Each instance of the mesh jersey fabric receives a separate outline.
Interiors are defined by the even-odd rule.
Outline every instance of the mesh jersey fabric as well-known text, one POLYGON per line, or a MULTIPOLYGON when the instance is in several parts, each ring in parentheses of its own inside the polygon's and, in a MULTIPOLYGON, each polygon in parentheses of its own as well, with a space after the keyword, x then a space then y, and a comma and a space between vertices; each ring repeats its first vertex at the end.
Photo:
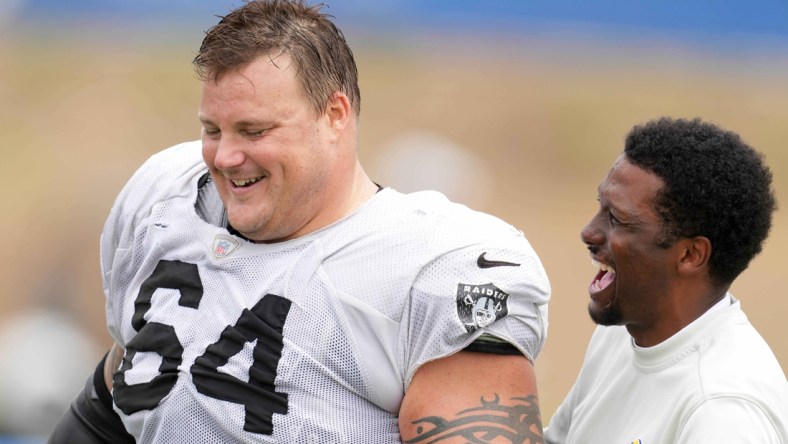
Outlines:
POLYGON ((101 236, 101 258, 108 328, 114 339, 128 351, 113 381, 115 407, 129 432, 141 443, 211 443, 234 442, 265 443, 391 443, 400 441, 397 423, 398 407, 415 371, 426 362, 453 354, 484 333, 510 342, 531 360, 535 359, 546 338, 549 283, 541 263, 522 233, 499 219, 450 202, 436 191, 407 194, 384 188, 350 216, 305 237, 274 244, 255 244, 230 234, 226 228, 204 221, 195 209, 199 179, 208 171, 202 160, 199 142, 187 142, 154 155, 137 171, 118 196, 101 236), (481 268, 476 262, 483 252, 486 258, 518 265, 481 268))

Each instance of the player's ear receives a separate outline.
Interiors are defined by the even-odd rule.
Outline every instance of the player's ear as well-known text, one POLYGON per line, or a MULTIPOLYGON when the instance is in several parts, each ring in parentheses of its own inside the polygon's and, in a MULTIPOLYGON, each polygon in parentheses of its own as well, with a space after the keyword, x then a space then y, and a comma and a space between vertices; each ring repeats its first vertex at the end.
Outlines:
POLYGON ((696 236, 689 238, 682 238, 677 241, 679 249, 678 264, 678 272, 685 275, 694 274, 702 271, 706 271, 712 250, 712 246, 710 241, 707 237, 701 236, 696 236))
POLYGON ((327 103, 325 111, 325 116, 328 120, 330 128, 336 131, 342 131, 349 125, 353 111, 349 99, 345 94, 339 91, 335 91, 330 98, 327 103))

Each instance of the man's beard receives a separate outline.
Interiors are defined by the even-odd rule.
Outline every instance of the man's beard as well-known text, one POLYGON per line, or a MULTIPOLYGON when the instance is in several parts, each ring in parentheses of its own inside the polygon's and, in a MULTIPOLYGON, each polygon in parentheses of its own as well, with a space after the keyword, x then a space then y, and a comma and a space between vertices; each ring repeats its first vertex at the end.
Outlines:
POLYGON ((617 304, 606 307, 599 311, 592 311, 589 303, 588 312, 590 317, 595 324, 603 326, 611 326, 622 324, 623 316, 617 304))

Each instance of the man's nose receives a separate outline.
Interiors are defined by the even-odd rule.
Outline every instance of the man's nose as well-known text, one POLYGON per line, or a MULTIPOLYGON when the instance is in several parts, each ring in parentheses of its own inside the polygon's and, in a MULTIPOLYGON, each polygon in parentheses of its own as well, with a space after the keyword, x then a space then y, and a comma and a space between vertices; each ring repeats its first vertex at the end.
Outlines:
POLYGON ((605 237, 604 233, 600 226, 601 213, 597 213, 585 226, 580 233, 581 241, 589 247, 589 249, 595 248, 604 243, 605 237))
POLYGON ((231 136, 224 136, 218 141, 218 143, 216 154, 214 161, 214 166, 219 169, 228 169, 239 166, 244 162, 245 154, 240 143, 231 136))

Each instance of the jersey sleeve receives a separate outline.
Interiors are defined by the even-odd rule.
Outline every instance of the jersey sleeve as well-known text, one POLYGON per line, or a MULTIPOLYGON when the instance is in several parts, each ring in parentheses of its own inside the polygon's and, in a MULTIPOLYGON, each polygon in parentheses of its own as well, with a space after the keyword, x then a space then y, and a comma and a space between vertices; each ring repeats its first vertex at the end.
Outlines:
POLYGON ((512 228, 504 238, 491 242, 474 243, 442 254, 423 268, 413 285, 405 315, 405 388, 409 385, 416 370, 424 363, 450 355, 465 348, 482 335, 494 337, 512 344, 532 362, 543 346, 547 330, 547 304, 550 293, 549 281, 539 259, 521 232, 512 228))
POLYGON ((187 191, 164 185, 172 183, 174 178, 187 174, 193 174, 196 169, 203 168, 199 141, 180 144, 151 156, 132 176, 118 195, 106 220, 100 239, 100 263, 102 278, 102 284, 106 299, 106 315, 108 330, 115 341, 124 346, 119 330, 122 313, 123 294, 122 290, 127 278, 135 273, 129 261, 133 252, 134 242, 146 228, 144 221, 156 203, 187 191))

